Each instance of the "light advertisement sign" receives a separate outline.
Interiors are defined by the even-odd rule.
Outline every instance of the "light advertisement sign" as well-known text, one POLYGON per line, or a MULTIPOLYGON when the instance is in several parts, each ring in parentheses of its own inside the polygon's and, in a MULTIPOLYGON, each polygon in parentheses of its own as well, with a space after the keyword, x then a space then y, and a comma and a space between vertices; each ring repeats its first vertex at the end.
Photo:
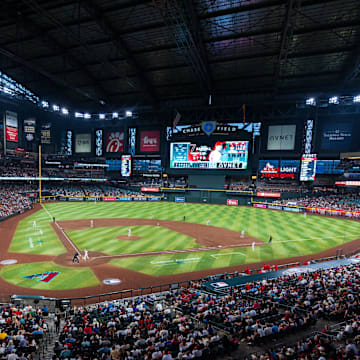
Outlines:
POLYGON ((287 178, 294 179, 296 174, 299 172, 300 162, 297 160, 259 160, 259 172, 262 177, 273 178, 287 178))
POLYGON ((315 181, 316 169, 317 155, 315 154, 303 154, 301 158, 301 160, 300 181, 315 181))
POLYGON ((131 155, 123 155, 121 158, 121 176, 126 177, 132 176, 131 175, 131 155))
POLYGON ((259 173, 260 173, 262 177, 275 178, 279 177, 279 160, 259 160, 259 173))
POLYGON ((280 163, 280 178, 289 178, 294 179, 296 174, 299 172, 300 165, 300 161, 298 160, 281 160, 280 163))
POLYGON ((76 134, 75 139, 75 152, 78 153, 90 153, 91 151, 91 134, 89 133, 85 133, 87 134, 76 134))
POLYGON ((106 136, 106 148, 105 148, 107 153, 119 153, 124 151, 124 132, 116 131, 112 131, 114 132, 108 132, 106 136))
POLYGON ((160 150, 160 131, 156 130, 154 131, 141 131, 140 134, 140 151, 143 152, 159 152, 160 150))
POLYGON ((294 150, 295 146, 296 125, 271 125, 268 129, 268 135, 267 150, 294 150))
POLYGON ((351 147, 353 130, 353 123, 339 122, 334 123, 330 123, 324 124, 322 131, 321 145, 321 149, 326 150, 330 150, 335 152, 338 151, 349 151, 351 147))
POLYGON ((10 111, 6 111, 5 115, 6 119, 6 140, 12 142, 18 142, 18 122, 17 113, 10 111))
POLYGON ((233 140, 234 141, 216 141, 212 147, 207 145, 191 143, 189 142, 170 143, 170 168, 205 169, 215 169, 219 170, 230 169, 247 169, 248 161, 248 154, 249 142, 233 140))

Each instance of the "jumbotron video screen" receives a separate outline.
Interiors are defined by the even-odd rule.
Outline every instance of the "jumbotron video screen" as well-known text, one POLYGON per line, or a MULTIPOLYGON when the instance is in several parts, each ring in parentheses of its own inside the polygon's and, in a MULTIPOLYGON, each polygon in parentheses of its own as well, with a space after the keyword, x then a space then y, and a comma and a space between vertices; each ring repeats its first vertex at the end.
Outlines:
POLYGON ((175 169, 179 168, 198 169, 247 169, 248 161, 248 152, 249 142, 233 140, 234 141, 218 141, 212 146, 201 144, 197 144, 190 142, 178 142, 170 144, 170 167, 175 169))

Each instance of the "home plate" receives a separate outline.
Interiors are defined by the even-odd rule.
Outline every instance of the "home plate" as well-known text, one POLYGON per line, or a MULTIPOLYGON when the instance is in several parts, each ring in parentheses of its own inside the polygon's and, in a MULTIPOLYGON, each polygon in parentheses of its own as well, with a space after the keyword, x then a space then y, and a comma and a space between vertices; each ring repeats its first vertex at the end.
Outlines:
POLYGON ((121 282, 121 280, 117 278, 108 278, 101 281, 106 285, 119 285, 121 282))
POLYGON ((4 260, 0 262, 0 265, 9 265, 16 264, 17 262, 17 260, 15 259, 6 259, 8 260, 4 260))

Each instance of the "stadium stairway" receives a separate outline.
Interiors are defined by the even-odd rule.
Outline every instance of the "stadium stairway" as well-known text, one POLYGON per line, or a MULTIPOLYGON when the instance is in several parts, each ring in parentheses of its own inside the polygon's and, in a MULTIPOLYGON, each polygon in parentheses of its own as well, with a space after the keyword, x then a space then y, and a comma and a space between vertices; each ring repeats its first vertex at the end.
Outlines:
MULTIPOLYGON (((35 357, 36 360, 52 360, 54 354, 54 347, 55 343, 58 339, 59 335, 55 330, 55 324, 53 316, 50 316, 54 314, 49 314, 47 321, 49 333, 44 342, 39 350, 38 356, 35 357)), ((63 326, 63 321, 60 325, 60 332, 63 326)))

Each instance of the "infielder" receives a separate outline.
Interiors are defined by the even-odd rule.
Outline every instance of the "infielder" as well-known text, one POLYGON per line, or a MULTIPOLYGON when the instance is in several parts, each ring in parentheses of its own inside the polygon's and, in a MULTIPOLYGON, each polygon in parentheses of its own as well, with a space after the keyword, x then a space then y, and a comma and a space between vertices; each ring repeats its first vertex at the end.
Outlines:
POLYGON ((93 228, 94 224, 93 220, 90 220, 90 227, 93 228))
POLYGON ((254 253, 255 247, 255 242, 256 241, 252 242, 252 250, 254 253))
POLYGON ((131 237, 131 228, 128 228, 128 237, 131 237))
POLYGON ((36 228, 37 225, 35 219, 33 222, 33 228, 36 228))
POLYGON ((206 224, 208 226, 210 222, 210 220, 208 218, 206 224))
POLYGON ((245 232, 243 229, 241 232, 241 238, 244 238, 245 232))
POLYGON ((151 213, 150 216, 151 221, 153 216, 151 213))
POLYGON ((83 260, 85 261, 89 260, 88 251, 87 249, 84 249, 84 253, 83 260))

